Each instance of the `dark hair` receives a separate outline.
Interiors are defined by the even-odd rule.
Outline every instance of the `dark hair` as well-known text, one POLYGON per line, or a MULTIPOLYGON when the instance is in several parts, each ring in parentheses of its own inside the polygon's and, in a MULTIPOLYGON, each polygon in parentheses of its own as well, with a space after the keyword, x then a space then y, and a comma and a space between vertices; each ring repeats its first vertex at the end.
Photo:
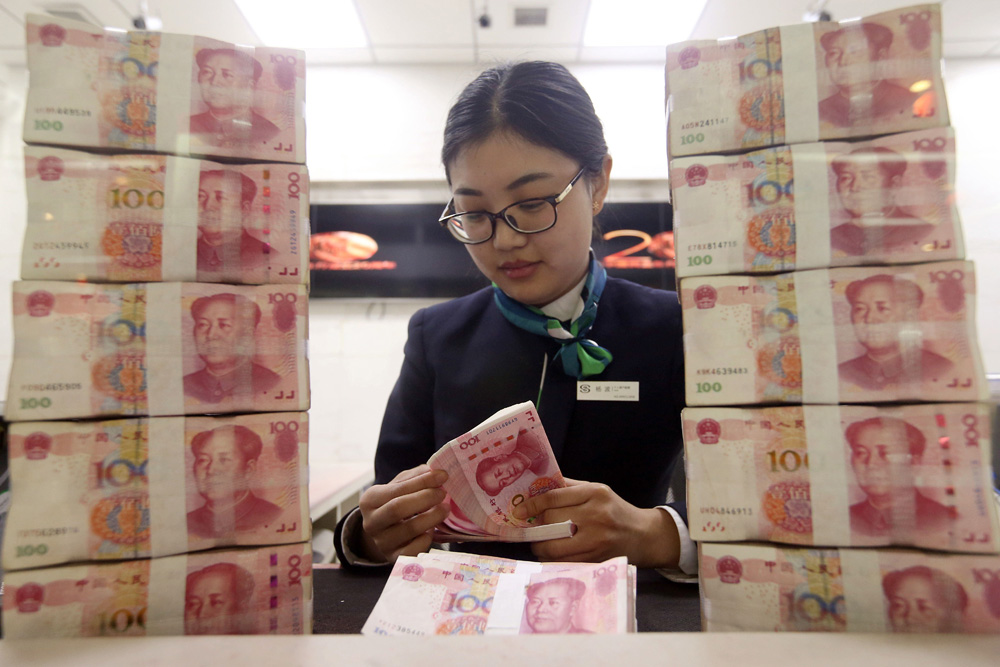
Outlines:
POLYGON ((545 586, 552 585, 560 585, 564 586, 567 593, 571 600, 578 600, 582 598, 586 591, 586 584, 574 578, 563 577, 559 577, 545 581, 532 584, 526 589, 526 597, 530 597, 545 586))
POLYGON ((886 284, 892 291, 893 299, 909 309, 915 309, 921 306, 924 296, 923 291, 915 282, 887 274, 877 274, 860 280, 855 280, 848 284, 845 292, 845 296, 849 303, 853 306, 857 300, 860 292, 864 287, 875 284, 886 284))
POLYGON ((861 432, 870 427, 887 428, 903 425, 910 455, 914 457, 921 457, 926 446, 926 438, 921 430, 907 422, 893 417, 874 417, 850 424, 845 432, 845 437, 852 449, 857 446, 861 432))
POLYGON ((252 203, 257 191, 257 187, 253 179, 240 172, 217 170, 209 170, 200 172, 199 179, 199 186, 204 178, 210 176, 219 177, 225 182, 228 176, 235 174, 239 175, 241 183, 241 203, 252 203))
POLYGON ((200 49, 194 57, 199 68, 205 67, 208 60, 212 57, 218 55, 230 56, 237 63, 248 73, 252 70, 252 75, 255 83, 259 80, 262 75, 263 69, 260 63, 252 56, 247 53, 239 51, 233 48, 222 48, 218 49, 200 49))
POLYGON ((484 141, 497 132, 510 132, 531 143, 555 150, 577 161, 592 176, 600 173, 603 161, 608 152, 602 126, 589 96, 577 79, 562 65, 549 62, 533 61, 500 65, 486 70, 467 85, 449 111, 445 127, 442 160, 450 184, 450 164, 464 148, 484 141))
POLYGON ((834 31, 823 34, 820 38, 821 47, 828 52, 833 46, 832 41, 847 31, 861 30, 869 45, 869 49, 874 52, 889 48, 893 40, 893 34, 892 30, 882 25, 873 23, 862 23, 858 25, 845 27, 834 31))
POLYGON ((230 293, 219 293, 217 294, 197 298, 192 304, 190 308, 191 314, 194 320, 198 320, 203 310, 213 303, 218 302, 225 303, 233 307, 235 313, 238 315, 247 308, 252 307, 254 327, 258 325, 262 316, 260 307, 254 302, 241 295, 230 293))
POLYGON ((831 168, 838 177, 851 165, 857 161, 857 156, 874 156, 878 168, 882 176, 884 184, 889 182, 893 177, 902 176, 907 168, 907 161, 903 156, 893 150, 882 147, 872 147, 852 151, 848 154, 839 156, 832 161, 831 168))
POLYGON ((220 432, 229 431, 233 433, 235 444, 244 464, 251 460, 257 460, 262 453, 263 445, 261 438, 252 430, 242 425, 227 425, 210 430, 199 432, 192 440, 191 447, 193 454, 197 456, 215 434, 220 432))

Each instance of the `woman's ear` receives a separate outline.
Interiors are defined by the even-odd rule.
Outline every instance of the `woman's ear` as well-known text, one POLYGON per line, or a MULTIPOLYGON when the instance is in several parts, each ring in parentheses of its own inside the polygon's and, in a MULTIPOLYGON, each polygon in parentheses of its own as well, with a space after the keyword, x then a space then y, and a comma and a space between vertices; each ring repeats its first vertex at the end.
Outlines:
POLYGON ((596 215, 602 210, 609 187, 610 181, 610 175, 612 167, 612 157, 606 154, 602 162, 600 174, 590 177, 591 194, 593 205, 593 214, 596 215))

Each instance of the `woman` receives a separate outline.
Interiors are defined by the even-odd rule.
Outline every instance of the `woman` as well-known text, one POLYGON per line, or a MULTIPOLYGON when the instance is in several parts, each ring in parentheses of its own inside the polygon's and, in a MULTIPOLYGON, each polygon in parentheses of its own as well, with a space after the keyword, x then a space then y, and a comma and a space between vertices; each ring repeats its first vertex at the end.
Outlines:
MULTIPOLYGON (((594 220, 607 194, 612 163, 592 101, 576 79, 560 64, 529 62, 488 69, 468 85, 448 114, 442 156, 453 198, 441 220, 495 287, 419 311, 410 321, 402 371, 387 406, 376 454, 376 484, 363 494, 359 509, 340 522, 336 541, 343 563, 384 563, 429 549, 432 530, 449 513, 442 487, 447 474, 422 465, 436 449, 500 409, 527 400, 534 401, 568 486, 527 500, 521 507, 547 524, 571 519, 578 528, 573 537, 530 544, 534 556, 545 561, 599 561, 622 554, 638 566, 696 569, 695 554, 684 524, 685 508, 662 508, 673 465, 681 446, 679 413, 684 401, 680 310, 676 295, 609 278, 590 252, 594 220), (638 383, 636 401, 577 400, 582 378, 595 382, 638 383), (553 320, 563 323, 554 336, 547 331, 553 320)), ((526 547, 516 554, 506 545, 466 543, 459 548, 524 558, 526 547)))

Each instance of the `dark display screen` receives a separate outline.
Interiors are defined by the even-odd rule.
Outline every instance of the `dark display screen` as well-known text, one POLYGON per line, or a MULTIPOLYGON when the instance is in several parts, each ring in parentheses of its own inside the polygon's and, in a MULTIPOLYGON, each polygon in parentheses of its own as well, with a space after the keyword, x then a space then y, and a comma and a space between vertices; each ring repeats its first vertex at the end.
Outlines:
MULTIPOLYGON (((334 205, 315 205, 311 207, 311 241, 310 246, 311 296, 342 298, 447 298, 465 295, 489 284, 480 273, 466 251, 437 221, 444 207, 443 202, 438 204, 334 205)), ((600 230, 592 247, 611 275, 656 288, 675 290, 674 257, 671 205, 664 202, 646 203, 608 203, 597 219, 600 230)))

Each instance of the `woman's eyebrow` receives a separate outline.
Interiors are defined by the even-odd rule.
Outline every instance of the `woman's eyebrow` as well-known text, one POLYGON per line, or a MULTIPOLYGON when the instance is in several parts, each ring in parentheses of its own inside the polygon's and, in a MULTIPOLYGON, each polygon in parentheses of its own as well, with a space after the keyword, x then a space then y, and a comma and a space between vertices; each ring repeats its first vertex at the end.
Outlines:
MULTIPOLYGON (((522 186, 535 181, 553 177, 553 174, 546 172, 535 172, 521 176, 513 181, 505 187, 505 191, 512 191, 522 186)), ((453 190, 453 195, 478 196, 482 196, 483 192, 475 188, 461 187, 453 190)))

